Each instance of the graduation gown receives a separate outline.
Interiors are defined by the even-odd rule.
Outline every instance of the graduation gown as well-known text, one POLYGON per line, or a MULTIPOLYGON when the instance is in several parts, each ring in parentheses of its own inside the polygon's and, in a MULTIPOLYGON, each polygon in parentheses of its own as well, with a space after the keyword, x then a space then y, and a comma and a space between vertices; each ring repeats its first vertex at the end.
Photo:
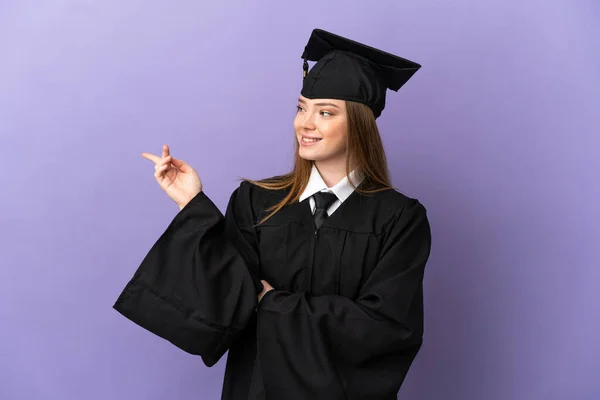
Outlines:
POLYGON ((175 217, 145 257, 113 306, 120 313, 142 327, 167 340, 188 353, 199 355, 207 366, 213 366, 229 349, 222 395, 223 400, 366 399, 394 399, 422 343, 423 329, 423 302, 422 285, 424 270, 430 251, 431 235, 425 208, 419 201, 392 190, 366 195, 354 191, 316 231, 308 200, 287 206, 261 225, 256 224, 286 193, 282 191, 268 191, 243 181, 231 196, 224 216, 204 192, 200 192, 175 217), (257 304, 257 295, 262 289, 261 278, 275 287, 257 304))

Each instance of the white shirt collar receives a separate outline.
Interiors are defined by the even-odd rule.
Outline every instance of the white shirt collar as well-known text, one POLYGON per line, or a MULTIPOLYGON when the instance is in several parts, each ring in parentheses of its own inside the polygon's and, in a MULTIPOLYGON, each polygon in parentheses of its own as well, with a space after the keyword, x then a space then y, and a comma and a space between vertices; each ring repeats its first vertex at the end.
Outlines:
MULTIPOLYGON (((347 176, 343 178, 335 185, 330 188, 328 188, 315 165, 313 164, 308 184, 299 199, 300 202, 320 191, 326 191, 334 193, 340 202, 344 201, 351 195, 355 188, 351 184, 347 176)), ((356 187, 360 184, 364 178, 357 170, 353 170, 349 175, 351 181, 356 187)))

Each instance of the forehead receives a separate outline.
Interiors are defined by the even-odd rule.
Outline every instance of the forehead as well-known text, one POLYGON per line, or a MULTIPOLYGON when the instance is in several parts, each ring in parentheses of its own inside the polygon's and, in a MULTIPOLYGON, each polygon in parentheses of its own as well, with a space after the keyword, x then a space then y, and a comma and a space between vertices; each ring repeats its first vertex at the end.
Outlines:
POLYGON ((298 100, 307 104, 315 104, 328 103, 336 105, 340 107, 344 107, 345 103, 345 101, 337 99, 324 98, 320 98, 310 99, 300 95, 298 100))

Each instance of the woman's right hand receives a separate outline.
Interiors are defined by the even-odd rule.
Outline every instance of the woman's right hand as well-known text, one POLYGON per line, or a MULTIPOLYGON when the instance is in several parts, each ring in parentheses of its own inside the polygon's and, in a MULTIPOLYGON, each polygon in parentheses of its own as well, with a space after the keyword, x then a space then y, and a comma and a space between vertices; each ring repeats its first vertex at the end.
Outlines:
POLYGON ((163 145, 162 158, 150 153, 142 153, 143 157, 155 163, 155 177, 160 186, 175 203, 179 206, 180 210, 184 208, 186 204, 200 192, 202 191, 202 184, 199 176, 193 168, 183 161, 173 158, 170 154, 169 148, 167 144, 163 145))

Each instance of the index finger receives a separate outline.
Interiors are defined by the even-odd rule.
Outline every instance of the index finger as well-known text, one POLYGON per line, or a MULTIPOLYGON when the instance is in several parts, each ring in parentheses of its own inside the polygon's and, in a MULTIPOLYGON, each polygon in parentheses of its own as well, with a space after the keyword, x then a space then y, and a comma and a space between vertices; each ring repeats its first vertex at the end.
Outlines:
POLYGON ((156 164, 158 164, 160 162, 161 158, 153 154, 144 152, 143 154, 142 152, 142 157, 154 162, 156 164))

